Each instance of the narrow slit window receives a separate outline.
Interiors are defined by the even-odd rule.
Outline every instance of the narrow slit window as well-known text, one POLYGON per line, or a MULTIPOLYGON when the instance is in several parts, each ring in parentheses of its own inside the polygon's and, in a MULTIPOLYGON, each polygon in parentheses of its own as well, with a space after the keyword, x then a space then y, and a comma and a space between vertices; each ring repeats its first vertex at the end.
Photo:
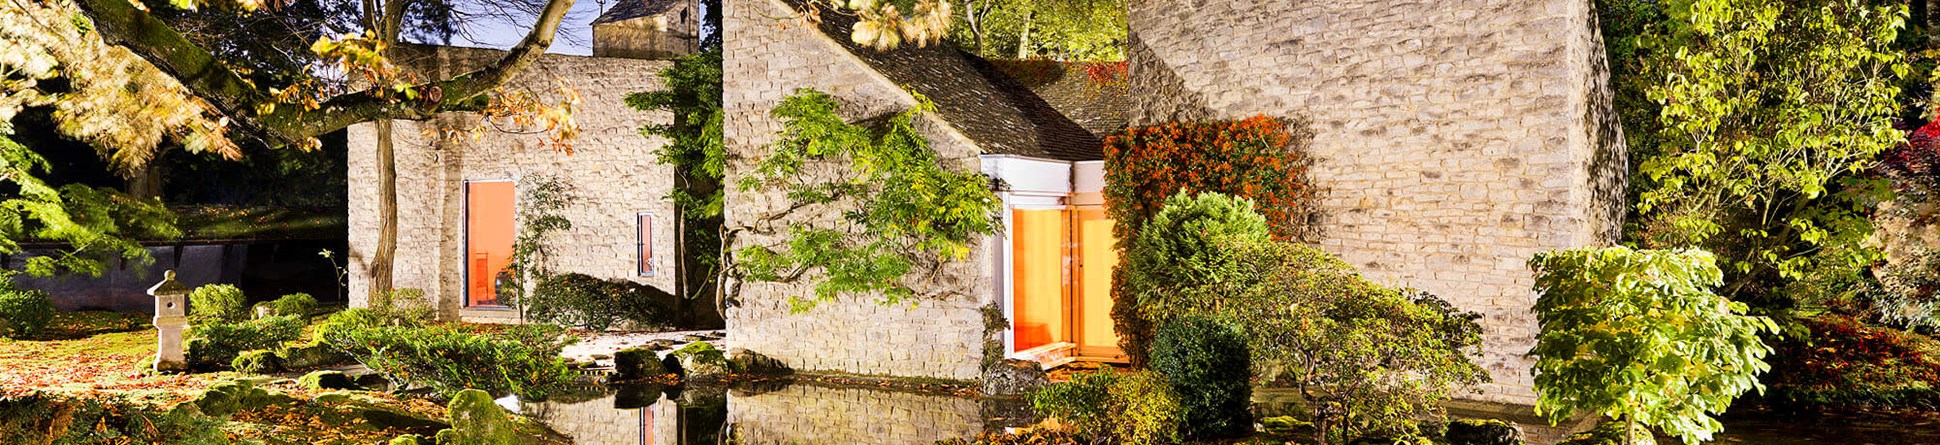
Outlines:
POLYGON ((651 215, 643 212, 636 215, 636 256, 637 260, 636 269, 638 276, 655 276, 652 245, 652 238, 653 220, 651 215))

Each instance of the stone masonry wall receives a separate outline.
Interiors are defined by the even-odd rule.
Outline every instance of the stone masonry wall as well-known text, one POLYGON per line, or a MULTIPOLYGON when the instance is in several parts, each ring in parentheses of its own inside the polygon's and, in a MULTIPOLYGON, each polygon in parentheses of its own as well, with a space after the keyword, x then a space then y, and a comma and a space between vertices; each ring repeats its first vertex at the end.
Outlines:
MULTIPOLYGON (((676 245, 673 206, 662 198, 672 189, 672 168, 656 164, 653 152, 665 142, 637 133, 642 124, 671 120, 669 113, 636 111, 624 105, 624 94, 661 88, 657 73, 672 63, 664 61, 548 55, 515 77, 508 89, 536 92, 549 103, 558 99, 557 82, 567 82, 582 98, 574 118, 581 129, 570 156, 539 144, 543 137, 487 129, 479 141, 464 137, 454 142, 435 136, 442 130, 475 128, 479 119, 468 113, 448 113, 426 122, 397 121, 393 130, 397 173, 399 231, 394 270, 394 287, 423 289, 445 318, 461 315, 470 320, 503 320, 515 315, 507 311, 460 310, 463 300, 463 180, 514 180, 523 194, 523 181, 540 174, 553 175, 574 186, 580 201, 563 212, 574 228, 553 234, 548 245, 554 253, 549 264, 556 272, 576 272, 603 278, 629 279, 673 292, 676 245), (636 277, 635 216, 639 211, 653 214, 654 277, 636 277)), ((364 305, 369 289, 368 262, 376 244, 378 228, 376 185, 375 124, 365 123, 349 128, 349 282, 352 305, 364 305)), ((497 51, 443 47, 423 48, 397 59, 405 66, 426 67, 434 74, 451 75, 489 62, 499 56, 497 51)))
POLYGON ((1533 276, 1524 263, 1538 251, 1612 244, 1620 225, 1624 161, 1621 138, 1610 103, 1604 59, 1590 0, 1377 0, 1342 2, 1286 2, 1274 0, 1145 0, 1129 3, 1132 37, 1128 53, 1134 97, 1133 125, 1208 119, 1237 119, 1259 114, 1309 120, 1317 134, 1309 153, 1317 161, 1310 175, 1322 193, 1319 244, 1379 282, 1422 289, 1484 314, 1484 356, 1478 359, 1494 379, 1471 398, 1531 404, 1530 361, 1522 356, 1534 345, 1533 276))
MULTIPOLYGON (((967 380, 978 377, 985 334, 980 308, 995 299, 987 269, 991 263, 989 249, 981 248, 971 258, 948 267, 937 275, 962 292, 946 298, 924 298, 914 306, 882 306, 867 296, 843 296, 840 301, 822 304, 803 314, 790 313, 788 296, 810 296, 809 284, 740 283, 738 297, 725 316, 735 346, 771 356, 797 370, 967 380)), ((814 88, 832 95, 844 103, 843 113, 852 119, 864 119, 904 110, 916 104, 909 95, 814 28, 795 19, 793 10, 776 0, 727 1, 724 17, 725 140, 730 159, 725 183, 735 184, 761 159, 782 126, 768 112, 799 88, 814 88)), ((732 231, 789 205, 780 192, 729 192, 724 225, 732 231)), ((976 169, 978 150, 967 138, 931 117, 917 121, 943 159, 965 169, 976 169)), ((777 236, 741 231, 734 245, 775 244, 777 236)), ((838 218, 834 213, 797 215, 788 221, 838 218)), ((809 174, 838 176, 842 171, 824 167, 809 174)))
POLYGON ((735 443, 759 445, 841 445, 865 443, 887 445, 929 445, 945 439, 973 437, 985 429, 980 403, 973 398, 854 388, 829 387, 797 383, 773 392, 751 393, 738 390, 730 391, 727 421, 734 426, 735 443))

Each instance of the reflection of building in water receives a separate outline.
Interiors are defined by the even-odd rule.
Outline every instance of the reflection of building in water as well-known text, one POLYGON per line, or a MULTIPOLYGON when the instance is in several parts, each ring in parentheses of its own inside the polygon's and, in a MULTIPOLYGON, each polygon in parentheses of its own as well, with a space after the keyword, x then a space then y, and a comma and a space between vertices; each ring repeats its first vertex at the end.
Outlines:
POLYGON ((725 400, 720 390, 691 392, 680 398, 667 398, 659 386, 630 386, 621 388, 618 393, 587 401, 570 403, 538 402, 521 404, 521 412, 546 424, 555 431, 572 438, 576 445, 678 445, 717 444, 722 422, 726 416, 725 400))
POLYGON ((732 426, 736 443, 758 445, 834 445, 838 444, 929 445, 943 439, 971 437, 985 430, 980 401, 974 398, 851 387, 834 387, 809 384, 794 384, 769 392, 748 391, 738 388, 730 391, 727 420, 732 426))

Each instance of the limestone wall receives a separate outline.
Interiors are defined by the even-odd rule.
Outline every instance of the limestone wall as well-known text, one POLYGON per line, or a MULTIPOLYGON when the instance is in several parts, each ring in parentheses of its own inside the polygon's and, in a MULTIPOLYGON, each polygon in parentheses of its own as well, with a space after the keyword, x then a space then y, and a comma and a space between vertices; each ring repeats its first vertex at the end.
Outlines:
MULTIPOLYGON (((575 118, 581 130, 570 155, 541 145, 542 136, 487 129, 480 140, 439 138, 443 130, 475 128, 480 121, 470 113, 449 113, 425 122, 396 121, 394 130, 397 174, 399 230, 394 273, 394 287, 423 289, 446 317, 459 315, 463 299, 463 180, 509 180, 523 182, 537 174, 551 174, 574 186, 580 201, 563 212, 574 228, 554 234, 548 245, 555 251, 550 263, 555 271, 582 273, 603 278, 623 278, 673 291, 676 245, 673 206, 663 198, 672 187, 672 169, 655 163, 653 152, 665 141, 643 136, 636 130, 645 123, 671 120, 669 113, 636 111, 623 104, 625 94, 661 88, 657 73, 672 62, 611 58, 547 55, 515 78, 510 89, 538 92, 549 103, 558 99, 557 82, 564 81, 577 91, 581 99, 575 118), (636 277, 635 214, 646 211, 654 216, 653 246, 656 275, 636 277)), ((352 305, 362 305, 367 296, 369 259, 375 248, 378 229, 374 124, 354 125, 349 131, 349 276, 352 305)), ((399 59, 400 63, 441 75, 456 74, 496 59, 498 52, 458 48, 421 49, 399 59)), ((514 315, 505 311, 463 311, 465 319, 494 320, 514 315)))
POLYGON ((737 443, 760 445, 842 445, 863 443, 886 445, 929 445, 945 439, 973 437, 983 431, 983 419, 979 402, 972 398, 855 388, 828 387, 809 384, 794 384, 773 392, 755 394, 738 390, 730 391, 728 419, 737 443))
POLYGON ((661 14, 593 25, 593 52, 595 56, 638 58, 668 58, 694 53, 698 48, 698 13, 693 2, 680 2, 661 14))
POLYGON ((1521 356, 1534 344, 1532 276, 1524 263, 1538 251, 1612 243, 1619 229, 1624 163, 1620 131, 1611 108, 1604 59, 1590 0, 1502 0, 1302 2, 1270 0, 1145 0, 1129 3, 1131 90, 1136 92, 1133 125, 1218 118, 1242 118, 1258 114, 1309 120, 1317 134, 1309 153, 1317 161, 1310 174, 1322 193, 1319 244, 1383 283, 1418 287, 1485 315, 1485 355, 1478 360, 1494 377, 1479 399, 1533 403, 1528 360, 1521 356))
MULTIPOLYGON (((888 307, 876 303, 874 297, 848 296, 801 314, 790 313, 788 296, 810 296, 809 284, 740 283, 737 301, 725 314, 734 345, 771 356, 798 370, 971 380, 978 376, 985 331, 979 309, 995 298, 986 270, 991 263, 988 249, 978 248, 977 254, 936 274, 946 287, 964 290, 949 298, 923 298, 917 305, 888 307)), ((793 18, 793 11, 776 0, 727 1, 724 22, 725 139, 730 159, 725 183, 736 184, 763 157, 782 126, 767 113, 798 88, 814 88, 837 97, 844 104, 842 112, 852 119, 870 118, 906 109, 916 104, 906 92, 868 68, 819 31, 793 18)), ((748 225, 789 205, 783 194, 735 191, 728 193, 724 224, 730 229, 748 225)), ((946 125, 926 118, 917 123, 944 159, 964 169, 977 169, 976 146, 946 125)), ((741 231, 734 245, 775 244, 775 235, 741 231)), ((801 214, 787 221, 839 218, 835 213, 801 214)), ((832 166, 819 166, 809 174, 822 175, 844 174, 832 166)))

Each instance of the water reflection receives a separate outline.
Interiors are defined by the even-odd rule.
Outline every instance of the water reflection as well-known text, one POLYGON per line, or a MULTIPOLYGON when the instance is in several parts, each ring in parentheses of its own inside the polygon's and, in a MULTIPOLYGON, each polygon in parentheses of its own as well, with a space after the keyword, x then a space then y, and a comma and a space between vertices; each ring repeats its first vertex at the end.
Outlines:
POLYGON ((792 444, 915 444, 928 445, 944 439, 972 436, 987 429, 1028 423, 1018 401, 982 399, 952 395, 786 381, 750 384, 672 388, 656 385, 623 385, 606 394, 519 403, 519 411, 540 421, 581 444, 601 445, 792 444))

